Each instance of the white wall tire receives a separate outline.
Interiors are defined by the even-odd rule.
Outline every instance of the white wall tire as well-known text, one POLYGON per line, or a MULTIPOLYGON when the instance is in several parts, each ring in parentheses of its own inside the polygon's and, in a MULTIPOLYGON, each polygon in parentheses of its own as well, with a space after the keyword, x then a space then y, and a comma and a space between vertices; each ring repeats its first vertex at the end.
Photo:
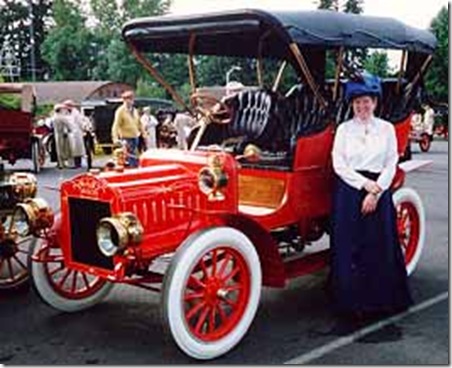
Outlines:
POLYGON ((262 276, 259 258, 250 240, 242 233, 235 229, 226 227, 217 227, 198 232, 189 237, 177 251, 164 277, 162 307, 167 326, 180 349, 193 358, 203 360, 216 358, 230 351, 245 335, 255 316, 259 303, 262 284, 262 276))
POLYGON ((55 308, 64 312, 75 312, 87 309, 98 303, 106 297, 114 285, 98 277, 70 269, 65 266, 61 249, 57 247, 50 247, 44 240, 40 239, 32 246, 31 253, 36 260, 30 259, 30 271, 34 288, 43 301, 55 308))
POLYGON ((397 226, 401 245, 405 261, 408 276, 413 273, 419 261, 425 242, 425 211, 420 197, 413 189, 402 187, 393 194, 393 199, 397 212, 397 226))

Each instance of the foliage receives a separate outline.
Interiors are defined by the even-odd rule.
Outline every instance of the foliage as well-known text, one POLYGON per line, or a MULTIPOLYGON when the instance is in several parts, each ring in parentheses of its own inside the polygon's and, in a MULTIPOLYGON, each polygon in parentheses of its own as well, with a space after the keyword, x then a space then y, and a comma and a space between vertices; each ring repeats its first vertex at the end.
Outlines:
POLYGON ((364 10, 363 11, 363 6, 364 0, 347 0, 344 5, 343 10, 345 13, 362 14, 364 10))
POLYGON ((154 81, 149 78, 142 78, 138 79, 137 84, 136 91, 136 95, 140 97, 146 97, 167 98, 166 93, 164 89, 158 84, 154 81))
POLYGON ((43 42, 46 36, 51 13, 51 0, 29 0, 28 2, 11 0, 5 0, 0 3, 0 50, 6 42, 14 49, 15 55, 20 62, 21 71, 20 79, 31 79, 31 55, 32 49, 30 39, 31 39, 30 26, 31 21, 33 18, 33 32, 35 48, 35 65, 37 76, 42 77, 46 69, 46 65, 42 58, 40 51, 40 46, 43 42), (33 15, 31 19, 30 9, 33 15))
MULTIPOLYGON (((349 64, 356 65, 356 68, 363 69, 365 61, 367 57, 367 50, 363 48, 361 49, 356 48, 346 53, 346 58, 349 64)), ((362 14, 364 10, 363 11, 363 6, 364 0, 347 0, 343 7, 343 11, 346 13, 358 14, 362 14)))
POLYGON ((17 94, 3 93, 4 94, 0 94, 0 108, 11 109, 16 110, 20 110, 21 106, 21 102, 20 97, 17 96, 17 94))
POLYGON ((115 0, 90 0, 92 14, 96 21, 93 32, 96 36, 94 41, 97 64, 93 70, 93 79, 100 79, 124 82, 134 85, 147 74, 131 54, 122 40, 120 32, 123 24, 127 21, 134 18, 144 16, 159 15, 169 11, 170 0, 130 0, 119 3, 115 0))
POLYGON ((79 11, 81 4, 79 1, 56 0, 53 5, 54 18, 55 24, 43 44, 41 49, 43 57, 49 65, 52 76, 54 80, 89 80, 96 61, 93 57, 93 42, 94 38, 91 32, 85 27, 86 17, 79 11))
POLYGON ((54 106, 52 105, 54 104, 42 104, 44 105, 40 105, 36 106, 35 114, 35 118, 37 119, 41 117, 45 117, 51 115, 54 106))
POLYGON ((388 76, 389 64, 388 54, 384 51, 376 51, 366 57, 363 65, 366 70, 371 73, 378 76, 383 78, 388 76))
POLYGON ((339 1, 337 0, 319 0, 318 3, 318 9, 322 9, 338 11, 339 9, 339 1))
POLYGON ((132 0, 121 2, 114 0, 90 0, 87 15, 80 11, 86 1, 78 0, 55 0, 53 6, 54 24, 41 49, 44 57, 50 67, 52 80, 109 80, 128 83, 135 85, 140 78, 144 77, 146 73, 133 57, 122 40, 120 32, 123 22, 135 17, 161 14, 167 11, 170 4, 170 0, 132 0))
POLYGON ((448 29, 449 13, 447 8, 443 7, 432 21, 430 28, 432 32, 436 35, 438 43, 436 51, 434 55, 432 63, 426 76, 426 85, 428 93, 435 100, 441 102, 448 102, 448 74, 449 58, 448 35, 448 29))

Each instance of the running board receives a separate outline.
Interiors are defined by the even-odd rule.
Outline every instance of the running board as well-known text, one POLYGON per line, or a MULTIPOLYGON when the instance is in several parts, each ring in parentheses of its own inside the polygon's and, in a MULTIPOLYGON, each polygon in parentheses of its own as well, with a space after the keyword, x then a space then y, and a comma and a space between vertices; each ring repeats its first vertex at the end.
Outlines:
POLYGON ((290 279, 312 273, 320 270, 328 266, 329 262, 329 256, 330 252, 329 248, 324 250, 320 251, 288 261, 284 263, 284 267, 286 276, 286 279, 290 279))
POLYGON ((419 169, 429 165, 434 161, 430 160, 409 160, 404 162, 403 162, 398 165, 405 173, 408 173, 419 169))

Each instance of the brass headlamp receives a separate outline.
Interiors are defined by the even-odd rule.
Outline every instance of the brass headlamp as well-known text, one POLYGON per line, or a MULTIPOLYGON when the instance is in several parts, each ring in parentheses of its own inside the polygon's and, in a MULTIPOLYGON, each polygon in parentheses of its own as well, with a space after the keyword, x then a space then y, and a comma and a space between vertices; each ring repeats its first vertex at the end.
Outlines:
POLYGON ((198 176, 198 184, 201 191, 202 192, 207 195, 210 201, 224 200, 225 196, 220 190, 226 186, 228 182, 228 178, 226 173, 223 169, 223 165, 221 159, 219 155, 214 155, 209 157, 208 161, 208 165, 204 167, 199 171, 198 176))
POLYGON ((14 173, 10 176, 9 181, 13 188, 15 197, 19 201, 23 201, 27 198, 31 198, 35 197, 37 190, 37 181, 36 177, 32 174, 28 173, 14 173))
POLYGON ((123 249, 130 244, 137 244, 141 242, 143 233, 144 232, 143 227, 137 217, 133 213, 128 212, 124 213, 121 213, 113 217, 109 217, 101 219, 97 227, 96 233, 98 246, 101 252, 106 256, 110 257, 114 255, 119 251, 123 249))
POLYGON ((50 207, 44 199, 40 198, 26 198, 23 203, 17 204, 13 213, 12 222, 13 229, 22 237, 26 236, 30 234, 35 234, 41 230, 52 227, 54 220, 54 215, 50 207))

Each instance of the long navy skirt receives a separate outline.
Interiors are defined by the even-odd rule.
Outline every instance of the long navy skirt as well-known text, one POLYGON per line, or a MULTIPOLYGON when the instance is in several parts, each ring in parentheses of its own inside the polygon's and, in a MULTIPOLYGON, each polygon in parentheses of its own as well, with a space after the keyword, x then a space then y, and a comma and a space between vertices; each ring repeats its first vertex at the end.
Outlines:
MULTIPOLYGON (((338 178, 333 200, 331 244, 332 257, 331 262, 331 284, 335 311, 342 314, 360 312, 369 313, 389 313, 404 310, 412 303, 403 256, 397 233, 396 218, 396 212, 390 191, 384 191, 379 198, 376 211, 366 215, 361 214, 362 201, 366 195, 365 189, 360 191, 350 186, 338 178)), ((366 177, 375 180, 378 174, 363 172, 366 177)))

